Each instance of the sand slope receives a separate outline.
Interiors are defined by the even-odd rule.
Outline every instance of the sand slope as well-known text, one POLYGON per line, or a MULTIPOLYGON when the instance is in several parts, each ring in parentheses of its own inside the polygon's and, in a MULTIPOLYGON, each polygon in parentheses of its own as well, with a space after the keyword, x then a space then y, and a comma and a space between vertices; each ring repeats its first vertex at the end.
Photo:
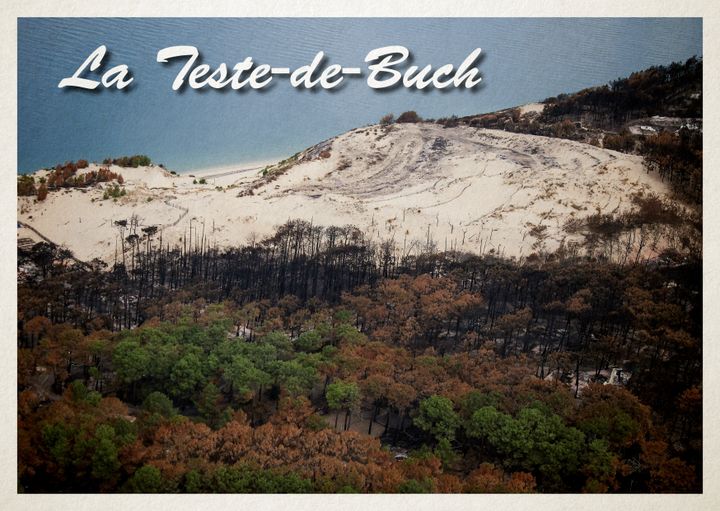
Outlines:
POLYGON ((127 195, 116 200, 102 200, 102 188, 52 192, 42 204, 24 196, 18 199, 18 219, 73 251, 78 258, 88 260, 98 256, 112 263, 119 230, 112 223, 136 215, 141 226, 156 225, 162 229, 165 242, 178 243, 191 223, 220 245, 238 244, 266 235, 288 219, 301 218, 322 225, 358 225, 373 240, 393 239, 407 254, 420 249, 430 240, 440 249, 451 248, 480 253, 494 252, 518 257, 542 250, 555 250, 563 240, 573 239, 562 228, 569 218, 579 218, 598 212, 618 212, 631 207, 631 196, 641 191, 668 194, 667 187, 643 169, 641 158, 566 140, 465 127, 450 128, 426 123, 358 128, 300 153, 297 163, 270 183, 257 166, 245 171, 206 174, 207 184, 193 184, 193 177, 175 176, 158 167, 113 170, 124 176, 127 195))

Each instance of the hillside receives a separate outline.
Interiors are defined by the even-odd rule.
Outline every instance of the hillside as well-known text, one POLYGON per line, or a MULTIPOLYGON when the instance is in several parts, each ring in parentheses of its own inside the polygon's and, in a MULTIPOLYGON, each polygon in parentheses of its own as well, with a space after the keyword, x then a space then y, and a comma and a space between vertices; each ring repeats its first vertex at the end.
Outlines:
MULTIPOLYGON (((180 243, 191 227, 219 247, 236 245, 271 234, 277 226, 295 217, 321 225, 356 225, 375 241, 393 240, 408 255, 434 245, 439 250, 448 249, 522 257, 538 251, 553 251, 563 244, 584 239, 576 231, 570 232, 567 226, 595 214, 618 214, 634 208, 633 196, 652 193, 665 198, 670 190, 655 175, 646 173, 641 158, 572 141, 463 126, 446 128, 430 123, 361 127, 317 145, 285 161, 262 169, 206 175, 186 176, 177 176, 159 167, 122 168, 111 165, 110 170, 123 175, 124 196, 102 200, 111 183, 52 191, 42 203, 29 196, 18 198, 18 220, 74 252, 83 261, 97 257, 112 263, 121 244, 117 222, 136 220, 137 228, 156 226, 167 244, 180 243)), ((40 179, 48 171, 39 171, 34 178, 40 179)), ((97 169, 94 164, 79 173, 97 169)), ((20 234, 32 238, 34 233, 20 234)))

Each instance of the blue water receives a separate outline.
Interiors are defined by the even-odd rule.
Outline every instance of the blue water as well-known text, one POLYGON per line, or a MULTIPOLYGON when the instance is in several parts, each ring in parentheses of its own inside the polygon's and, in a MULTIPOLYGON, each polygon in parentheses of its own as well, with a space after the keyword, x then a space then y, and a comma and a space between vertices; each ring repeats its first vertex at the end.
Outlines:
POLYGON ((702 55, 702 20, 696 19, 306 19, 271 18, 221 19, 161 18, 112 19, 108 18, 26 18, 18 20, 18 172, 26 172, 68 160, 100 160, 106 157, 142 153, 150 155, 154 161, 180 171, 287 156, 317 142, 357 126, 375 122, 385 113, 415 110, 424 117, 439 117, 492 111, 607 82, 643 68, 702 55), (479 65, 484 81, 480 90, 415 91, 399 88, 385 93, 368 88, 364 78, 350 80, 336 92, 294 89, 285 78, 263 93, 254 90, 221 92, 214 90, 173 92, 170 85, 183 63, 157 64, 157 50, 172 45, 198 46, 204 62, 215 66, 225 61, 230 67, 250 55, 256 62, 294 69, 310 62, 317 51, 324 50, 330 62, 364 68, 364 57, 370 49, 396 44, 410 48, 417 65, 459 64, 476 46, 483 49, 484 57, 479 65), (135 79, 128 91, 106 90, 92 92, 57 88, 58 82, 69 75, 102 43, 112 52, 106 67, 127 63, 135 79))

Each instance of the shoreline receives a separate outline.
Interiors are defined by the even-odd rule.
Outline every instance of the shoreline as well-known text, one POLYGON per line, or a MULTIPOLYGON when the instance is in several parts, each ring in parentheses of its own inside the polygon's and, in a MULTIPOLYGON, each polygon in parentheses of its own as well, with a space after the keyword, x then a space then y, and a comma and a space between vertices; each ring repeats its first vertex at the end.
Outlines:
POLYGON ((188 170, 176 171, 177 175, 187 177, 191 175, 198 177, 207 177, 219 174, 231 174, 256 170, 275 164, 282 160, 282 156, 271 159, 266 159, 227 164, 217 166, 196 168, 188 170))

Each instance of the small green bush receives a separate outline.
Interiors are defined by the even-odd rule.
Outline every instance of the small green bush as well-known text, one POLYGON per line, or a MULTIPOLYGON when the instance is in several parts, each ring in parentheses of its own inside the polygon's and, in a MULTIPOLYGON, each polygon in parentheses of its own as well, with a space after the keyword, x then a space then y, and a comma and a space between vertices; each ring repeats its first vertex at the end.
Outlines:
POLYGON ((126 195, 126 191, 123 187, 122 189, 118 184, 114 184, 105 190, 103 195, 103 199, 106 200, 109 198, 118 199, 116 198, 122 197, 126 195))
POLYGON ((394 121, 394 114, 390 113, 385 115, 380 119, 380 125, 385 126, 392 124, 394 121))

